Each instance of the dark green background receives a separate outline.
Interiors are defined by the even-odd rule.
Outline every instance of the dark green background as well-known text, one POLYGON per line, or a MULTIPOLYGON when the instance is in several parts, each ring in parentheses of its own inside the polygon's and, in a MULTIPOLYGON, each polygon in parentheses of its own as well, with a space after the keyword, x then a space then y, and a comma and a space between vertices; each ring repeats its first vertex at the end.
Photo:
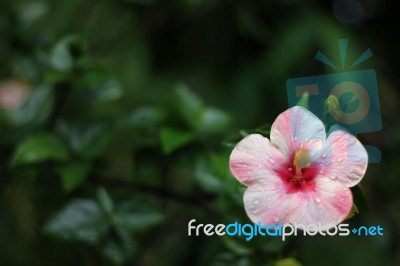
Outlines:
POLYGON ((367 0, 353 1, 322 1, 302 0, 249 1, 191 0, 13 1, 1 0, 0 8, 0 83, 12 80, 27 83, 32 92, 26 102, 15 111, 0 110, 0 265, 287 265, 400 265, 400 198, 399 189, 400 183, 399 65, 398 12, 390 1, 367 0), (349 38, 348 65, 369 47, 375 56, 355 68, 359 70, 373 68, 377 71, 383 126, 383 131, 361 135, 361 141, 378 147, 382 152, 382 164, 370 166, 361 184, 370 208, 360 207, 360 213, 347 221, 352 225, 381 225, 384 229, 384 237, 293 237, 285 242, 271 238, 257 238, 247 243, 243 237, 187 237, 187 222, 195 217, 199 223, 226 224, 236 220, 248 224, 242 201, 243 189, 228 171, 228 159, 234 142, 253 131, 268 135, 269 128, 276 116, 287 108, 285 81, 290 78, 335 72, 313 58, 318 49, 339 64, 338 38, 349 38))

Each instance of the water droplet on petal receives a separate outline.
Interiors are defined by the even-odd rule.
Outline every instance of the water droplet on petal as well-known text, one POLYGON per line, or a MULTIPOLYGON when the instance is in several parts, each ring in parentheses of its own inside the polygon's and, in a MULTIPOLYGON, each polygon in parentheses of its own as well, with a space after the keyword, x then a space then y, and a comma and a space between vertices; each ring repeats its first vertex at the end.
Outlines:
POLYGON ((326 158, 327 157, 327 153, 323 153, 322 156, 322 158, 326 158))
POLYGON ((295 142, 296 141, 298 140, 298 139, 296 135, 294 137, 295 142))
POLYGON ((321 203, 321 199, 318 197, 314 200, 318 203, 321 203))
POLYGON ((334 180, 335 178, 336 180, 336 174, 334 173, 332 173, 330 177, 330 178, 334 180))
POLYGON ((294 169, 291 167, 289 167, 288 170, 291 171, 294 169))
POLYGON ((257 211, 255 210, 254 209, 253 214, 257 214, 257 211))
POLYGON ((322 168, 320 171, 320 174, 324 174, 324 170, 322 168))
POLYGON ((310 139, 306 137, 305 140, 306 141, 308 141, 310 139))
POLYGON ((340 157, 338 159, 337 157, 337 162, 340 162, 338 163, 342 162, 343 159, 340 157))
POLYGON ((279 221, 279 217, 278 216, 274 216, 273 219, 274 222, 278 222, 279 221))
POLYGON ((272 157, 267 160, 272 164, 276 163, 275 162, 275 158, 272 157))
POLYGON ((259 201, 258 200, 254 200, 254 203, 253 201, 254 205, 258 205, 259 203, 259 201))

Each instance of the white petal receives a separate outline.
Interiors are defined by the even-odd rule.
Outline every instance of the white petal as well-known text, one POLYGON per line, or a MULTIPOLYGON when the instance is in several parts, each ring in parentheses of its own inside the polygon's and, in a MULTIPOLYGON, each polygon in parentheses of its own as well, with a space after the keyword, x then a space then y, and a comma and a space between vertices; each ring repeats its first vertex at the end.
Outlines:
POLYGON ((280 222, 284 224, 289 223, 294 225, 301 224, 306 227, 311 224, 319 226, 323 229, 327 229, 341 222, 347 217, 352 205, 352 195, 350 190, 339 183, 325 178, 321 178, 305 189, 300 189, 294 192, 284 181, 278 180, 265 179, 259 180, 253 184, 245 191, 244 198, 244 203, 247 214, 251 220, 255 223, 261 222, 262 225, 280 222))
POLYGON ((288 160, 281 152, 272 145, 268 139, 258 134, 251 134, 239 142, 235 147, 230 156, 230 169, 233 175, 243 184, 248 185, 260 178, 276 178, 276 173, 273 171, 288 160))
POLYGON ((325 129, 323 124, 320 119, 311 112, 304 108, 299 106, 295 106, 287 110, 279 115, 274 122, 271 128, 271 142, 289 157, 292 156, 294 152, 302 148, 305 148, 309 150, 317 150, 321 148, 322 144, 326 137, 325 129))
POLYGON ((365 149, 356 137, 346 132, 338 130, 331 133, 328 137, 320 151, 312 153, 313 161, 321 168, 320 175, 323 176, 328 177, 341 183, 347 187, 352 187, 361 181, 366 171, 368 164, 368 155, 365 149))

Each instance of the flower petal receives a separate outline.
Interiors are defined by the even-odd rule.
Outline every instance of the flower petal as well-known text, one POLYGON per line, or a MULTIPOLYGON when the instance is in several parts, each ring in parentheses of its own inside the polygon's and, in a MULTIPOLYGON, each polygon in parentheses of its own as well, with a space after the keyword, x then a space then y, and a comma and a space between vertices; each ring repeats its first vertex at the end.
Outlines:
POLYGON ((325 128, 320 119, 311 112, 304 108, 299 106, 295 106, 280 114, 276 119, 272 125, 270 138, 273 145, 279 148, 286 156, 290 157, 293 153, 301 148, 305 148, 309 150, 317 150, 321 148, 323 142, 326 138, 325 128))
POLYGON ((323 145, 322 149, 312 155, 313 159, 321 169, 320 176, 330 177, 331 179, 339 181, 342 184, 347 187, 352 187, 361 181, 366 171, 368 164, 368 154, 363 146, 355 136, 343 131, 338 130, 331 133, 323 145))
POLYGON ((230 169, 232 173, 242 184, 247 185, 260 178, 265 178, 276 177, 276 173, 272 170, 281 164, 287 161, 287 160, 281 152, 272 145, 268 138, 266 138, 258 134, 251 134, 239 142, 235 147, 230 156, 230 169))
POLYGON ((327 178, 322 178, 315 181, 310 189, 301 189, 294 193, 288 193, 285 181, 268 179, 259 180, 248 188, 245 192, 244 197, 244 203, 247 214, 251 220, 255 223, 261 222, 264 226, 271 223, 283 222, 283 224, 290 223, 294 225, 299 224, 306 226, 312 224, 319 226, 323 229, 328 229, 341 222, 346 218, 352 207, 352 195, 350 189, 334 181, 327 178))

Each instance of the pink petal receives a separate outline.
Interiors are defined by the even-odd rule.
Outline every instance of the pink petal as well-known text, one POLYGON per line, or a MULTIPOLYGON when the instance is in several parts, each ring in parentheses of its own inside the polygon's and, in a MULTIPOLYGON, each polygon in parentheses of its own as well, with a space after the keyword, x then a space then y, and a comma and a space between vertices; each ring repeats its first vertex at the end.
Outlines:
POLYGON ((313 161, 317 163, 321 167, 320 176, 329 177, 334 180, 338 181, 346 187, 352 187, 361 181, 366 171, 368 164, 368 155, 365 149, 356 137, 346 132, 337 130, 331 133, 323 145, 321 150, 313 154, 313 161))
POLYGON ((339 183, 326 178, 320 178, 315 181, 312 187, 293 193, 288 193, 285 182, 280 180, 265 179, 259 180, 248 188, 245 192, 244 197, 244 203, 247 214, 254 223, 260 222, 264 225, 277 222, 296 224, 301 224, 305 226, 312 224, 321 225, 321 228, 327 229, 341 222, 346 218, 352 207, 352 195, 350 190, 339 183))
POLYGON ((286 156, 290 157, 293 153, 301 148, 305 148, 309 150, 317 150, 321 148, 322 143, 326 137, 325 129, 323 123, 311 112, 304 108, 299 106, 295 106, 280 114, 273 123, 271 129, 271 142, 283 152, 286 156))
POLYGON ((266 138, 258 134, 251 134, 239 142, 235 147, 230 156, 230 169, 232 173, 242 184, 247 185, 260 178, 277 178, 276 174, 273 169, 277 168, 281 164, 288 160, 281 152, 272 145, 268 138, 266 138))

